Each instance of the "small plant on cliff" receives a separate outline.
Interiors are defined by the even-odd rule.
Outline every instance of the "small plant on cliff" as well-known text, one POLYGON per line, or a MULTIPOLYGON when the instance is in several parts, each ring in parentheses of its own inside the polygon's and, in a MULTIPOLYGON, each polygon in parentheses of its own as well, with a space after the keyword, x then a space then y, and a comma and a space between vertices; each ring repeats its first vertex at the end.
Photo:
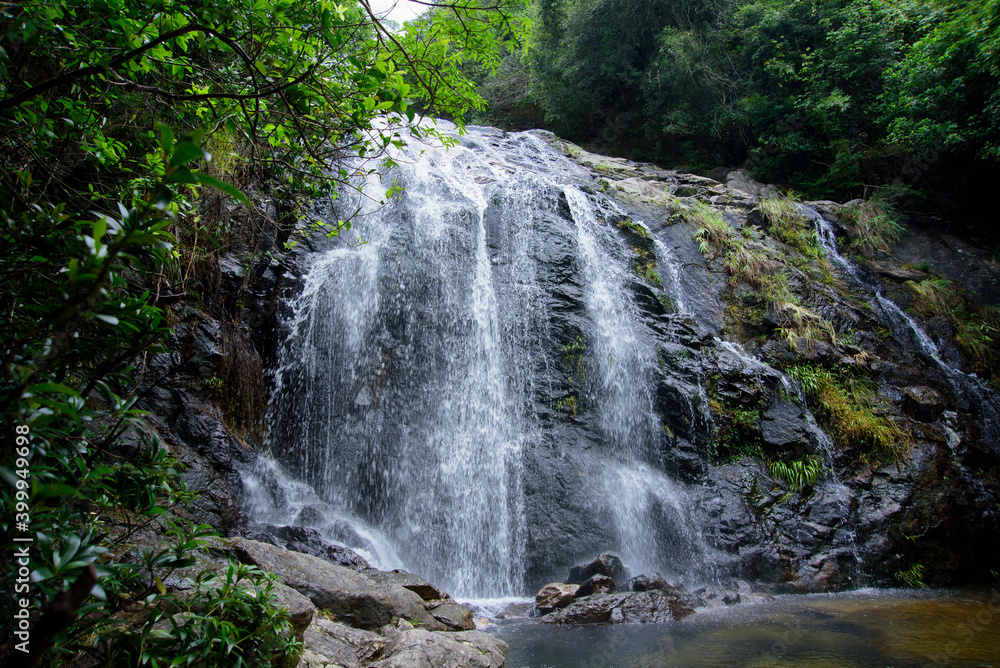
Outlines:
POLYGON ((556 402, 555 406, 557 410, 568 412, 574 417, 576 417, 578 412, 578 399, 574 394, 561 399, 556 402))
POLYGON ((782 325, 779 329, 780 336, 787 341, 792 348, 796 348, 800 341, 805 341, 807 346, 811 347, 815 341, 825 340, 835 344, 837 340, 836 332, 831 323, 821 316, 803 307, 790 303, 776 304, 775 309, 782 325))
POLYGON ((765 248, 756 243, 737 234, 718 212, 702 202, 696 202, 692 207, 683 209, 677 214, 697 228, 694 238, 699 242, 699 249, 705 256, 713 254, 721 258, 732 285, 744 282, 760 290, 775 291, 775 276, 780 276, 777 263, 770 259, 765 248))
POLYGON ((886 188, 871 197, 854 206, 841 208, 838 213, 848 222, 853 224, 855 231, 855 239, 850 246, 866 258, 874 258, 877 252, 888 252, 906 230, 899 222, 899 214, 892 201, 899 194, 886 188))
POLYGON ((637 275, 657 287, 661 287, 661 281, 656 266, 656 259, 649 252, 638 247, 632 247, 632 251, 636 256, 634 268, 637 275))
POLYGON ((883 403, 866 379, 855 377, 843 372, 834 372, 817 365, 798 365, 786 369, 787 373, 801 383, 809 401, 810 407, 841 447, 858 450, 862 460, 891 461, 899 460, 907 450, 908 434, 890 418, 883 414, 883 403))
POLYGON ((967 294, 962 286, 942 277, 933 277, 918 281, 910 281, 905 284, 914 294, 913 306, 927 316, 943 316, 954 329, 956 342, 972 360, 977 371, 988 377, 995 373, 995 369, 1000 368, 1000 308, 993 306, 980 306, 967 294))
POLYGON ((630 218, 625 217, 618 220, 618 227, 621 229, 626 229, 645 239, 650 237, 650 234, 646 227, 641 224, 634 221, 630 218))
POLYGON ((797 490, 807 486, 812 487, 819 478, 823 470, 823 463, 816 456, 809 456, 803 459, 795 460, 787 463, 780 461, 771 462, 768 467, 773 476, 786 482, 793 489, 797 490))
POLYGON ((575 340, 563 346, 563 353, 565 362, 569 370, 569 375, 568 380, 570 384, 581 385, 585 382, 586 376, 586 367, 584 362, 586 350, 586 345, 581 336, 577 336, 575 340))
POLYGON ((921 563, 914 563, 908 569, 900 570, 895 573, 895 578, 905 586, 909 588, 926 588, 927 586, 923 580, 924 573, 926 569, 921 563))
POLYGON ((808 218, 800 210, 796 201, 789 197, 775 197, 762 198, 760 208, 769 223, 769 233, 776 238, 795 249, 804 256, 821 261, 821 268, 828 272, 830 268, 824 257, 820 244, 808 218))

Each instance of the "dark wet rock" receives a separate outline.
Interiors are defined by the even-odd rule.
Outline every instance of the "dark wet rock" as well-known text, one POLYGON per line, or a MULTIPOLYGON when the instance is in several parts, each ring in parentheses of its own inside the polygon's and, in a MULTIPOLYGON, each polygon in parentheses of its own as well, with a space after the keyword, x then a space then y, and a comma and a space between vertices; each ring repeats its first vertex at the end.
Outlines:
POLYGON ((535 604, 539 611, 544 613, 555 609, 564 607, 568 605, 573 601, 579 586, 574 584, 556 583, 550 583, 542 588, 535 596, 535 604))
POLYGON ((945 405, 940 395, 931 388, 924 386, 911 386, 903 389, 903 408, 910 416, 922 422, 928 423, 937 420, 945 410, 945 405))
POLYGON ((638 575, 628 580, 625 586, 628 590, 636 591, 663 590, 669 585, 660 573, 656 572, 651 573, 638 575))
POLYGON ((298 526, 279 526, 267 524, 257 524, 245 531, 245 537, 250 539, 268 543, 291 550, 315 556, 337 565, 357 570, 370 568, 367 562, 358 554, 346 547, 329 544, 316 529, 298 526))
POLYGON ((570 571, 567 581, 571 584, 581 584, 591 577, 598 574, 608 576, 616 583, 624 583, 629 576, 620 558, 613 554, 604 553, 588 564, 574 566, 570 571))
POLYGON ((594 594, 608 594, 616 592, 615 582, 612 578, 602 574, 598 574, 592 576, 581 584, 575 594, 575 598, 580 598, 594 594))
POLYGON ((680 599, 669 595, 664 591, 652 590, 654 591, 637 592, 627 596, 620 606, 613 610, 609 621, 616 623, 659 623, 673 621, 678 621, 694 613, 693 609, 680 599))
POLYGON ((761 423, 761 433, 764 443, 780 450, 785 450, 793 446, 802 444, 806 442, 807 427, 804 418, 804 409, 797 404, 787 400, 777 400, 763 412, 761 423))
POLYGON ((659 590, 611 594, 606 595, 598 594, 575 600, 571 605, 543 617, 541 621, 548 623, 563 624, 624 623, 654 623, 680 620, 694 612, 686 603, 659 590))
POLYGON ((856 573, 857 557, 851 549, 843 549, 825 553, 817 554, 810 559, 800 568, 791 584, 795 590, 805 593, 812 593, 824 591, 837 591, 850 586, 856 573))

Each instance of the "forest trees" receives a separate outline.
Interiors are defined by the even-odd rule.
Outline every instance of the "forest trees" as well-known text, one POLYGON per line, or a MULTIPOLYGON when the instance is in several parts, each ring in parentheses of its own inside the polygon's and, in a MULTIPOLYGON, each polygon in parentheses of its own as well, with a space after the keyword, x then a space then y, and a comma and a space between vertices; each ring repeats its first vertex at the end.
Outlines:
MULTIPOLYGON (((112 666, 197 661, 202 665, 260 665, 293 653, 283 615, 273 604, 266 575, 238 566, 198 584, 200 607, 183 618, 152 634, 152 625, 172 609, 164 582, 172 571, 191 566, 207 530, 172 512, 192 500, 178 476, 177 464, 144 427, 135 401, 156 382, 143 356, 169 346, 172 301, 201 299, 191 273, 233 245, 253 250, 262 234, 275 234, 267 203, 346 187, 364 163, 342 158, 372 159, 403 139, 397 123, 430 112, 460 120, 482 102, 462 72, 466 59, 490 69, 503 53, 494 35, 510 31, 511 3, 474 0, 443 3, 420 28, 394 32, 380 22, 366 2, 228 0, 212 3, 165 0, 29 0, 0 7, 0 300, 5 324, 0 332, 0 425, 4 440, 0 462, 1 564, 3 598, 0 662, 58 664, 83 651, 112 666), (130 555, 121 549, 128 537, 158 523, 167 542, 130 555), (150 614, 131 629, 111 622, 115 614, 138 605, 150 614), (27 577, 18 571, 12 550, 28 545, 27 577), (31 628, 30 654, 16 650, 24 626, 31 628)), ((216 316, 239 322, 238 305, 216 316)), ((418 134, 434 134, 433 126, 421 125, 418 134)))
MULTIPOLYGON (((594 143, 602 150, 669 165, 684 164, 691 168, 747 164, 759 178, 793 186, 815 197, 851 199, 869 188, 899 180, 953 198, 963 183, 997 171, 1000 118, 1000 1, 910 0, 898 4, 879 0, 583 0, 533 0, 533 25, 518 61, 504 66, 528 81, 522 102, 504 99, 505 109, 539 108, 540 114, 489 118, 513 126, 539 121, 574 140, 594 143)), ((480 89, 489 96, 496 88, 488 78, 480 89)))

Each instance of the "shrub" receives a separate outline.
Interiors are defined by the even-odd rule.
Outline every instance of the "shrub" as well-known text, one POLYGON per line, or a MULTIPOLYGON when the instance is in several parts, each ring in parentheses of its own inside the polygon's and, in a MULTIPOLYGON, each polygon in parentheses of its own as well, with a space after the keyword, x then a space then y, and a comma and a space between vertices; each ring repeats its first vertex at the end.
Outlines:
POLYGON ((768 466, 772 475, 788 483, 792 489, 797 490, 807 486, 814 486, 823 470, 823 463, 813 455, 800 460, 795 460, 787 463, 779 461, 771 462, 768 466))
POLYGON ((851 376, 844 372, 834 372, 815 365, 800 365, 787 368, 787 374, 801 383, 809 401, 810 408, 825 425, 839 447, 860 450, 862 460, 899 460, 907 450, 908 434, 896 423, 878 412, 881 401, 870 385, 864 379, 851 376))
POLYGON ((899 215, 892 202, 893 193, 881 189, 877 194, 853 207, 840 210, 841 215, 854 226, 855 238, 850 246, 865 257, 874 259, 876 252, 889 252, 894 244, 906 230, 899 222, 899 215))

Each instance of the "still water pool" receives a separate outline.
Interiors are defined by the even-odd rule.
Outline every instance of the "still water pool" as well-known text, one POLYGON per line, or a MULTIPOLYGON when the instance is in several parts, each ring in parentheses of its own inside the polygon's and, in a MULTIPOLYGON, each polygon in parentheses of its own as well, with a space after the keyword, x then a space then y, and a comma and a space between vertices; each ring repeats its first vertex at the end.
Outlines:
POLYGON ((702 610, 678 623, 651 625, 605 625, 561 627, 530 620, 508 620, 487 629, 510 644, 507 668, 653 668, 681 666, 732 667, 886 668, 1000 666, 1000 591, 935 591, 864 590, 832 595, 781 596, 768 603, 702 610))

